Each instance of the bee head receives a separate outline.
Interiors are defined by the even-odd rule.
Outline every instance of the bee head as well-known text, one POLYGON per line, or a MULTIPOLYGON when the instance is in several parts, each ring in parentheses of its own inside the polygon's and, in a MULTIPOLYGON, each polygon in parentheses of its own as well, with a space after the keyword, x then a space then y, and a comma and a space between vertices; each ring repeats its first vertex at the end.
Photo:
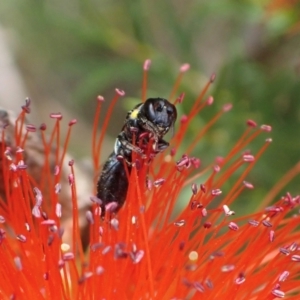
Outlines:
POLYGON ((177 118, 177 112, 176 107, 167 100, 162 98, 150 98, 145 101, 139 113, 155 126, 158 131, 162 136, 166 134, 169 130, 169 129, 174 127, 175 122, 177 118))

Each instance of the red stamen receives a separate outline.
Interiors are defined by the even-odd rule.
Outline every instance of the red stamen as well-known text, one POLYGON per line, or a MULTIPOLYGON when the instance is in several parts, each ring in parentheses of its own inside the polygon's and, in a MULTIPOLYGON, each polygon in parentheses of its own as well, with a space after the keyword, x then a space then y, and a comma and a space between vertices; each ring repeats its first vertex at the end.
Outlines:
POLYGON ((97 105, 95 114, 94 119, 93 125, 92 142, 92 155, 94 170, 98 170, 100 166, 99 161, 100 158, 97 152, 96 151, 97 147, 96 146, 96 137, 98 128, 99 120, 102 104, 102 103, 104 100, 104 98, 103 97, 99 95, 97 98, 97 105))
POLYGON ((186 63, 187 64, 183 64, 180 68, 180 72, 171 91, 169 98, 169 101, 172 101, 179 87, 183 77, 184 73, 188 71, 190 67, 190 65, 186 63))
POLYGON ((142 92, 142 102, 145 102, 146 100, 147 86, 148 76, 148 72, 150 68, 151 64, 151 60, 147 59, 148 60, 145 60, 143 68, 143 75, 142 92))
MULTIPOLYGON (((114 97, 112 100, 111 105, 110 105, 105 118, 104 121, 103 125, 101 129, 100 136, 98 142, 99 143, 93 142, 93 144, 96 143, 96 151, 93 152, 95 156, 94 155, 94 160, 97 164, 95 165, 95 169, 98 170, 99 168, 99 160, 95 158, 96 156, 101 157, 101 149, 104 138, 108 125, 109 121, 110 121, 114 106, 119 98, 120 97, 125 95, 125 92, 121 90, 117 89, 116 88, 114 97)), ((96 125, 98 125, 94 123, 94 127, 96 125)))

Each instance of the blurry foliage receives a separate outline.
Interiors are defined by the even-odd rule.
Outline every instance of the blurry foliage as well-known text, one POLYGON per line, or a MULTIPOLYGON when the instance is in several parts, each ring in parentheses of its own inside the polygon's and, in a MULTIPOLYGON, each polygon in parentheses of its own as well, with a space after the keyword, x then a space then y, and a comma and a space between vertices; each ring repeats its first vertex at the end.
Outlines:
MULTIPOLYGON (((167 97, 181 63, 190 62, 192 70, 187 74, 181 88, 187 95, 180 113, 184 113, 211 73, 217 71, 217 79, 211 91, 217 102, 215 106, 208 109, 199 117, 199 121, 191 131, 196 132, 224 103, 232 102, 235 108, 224 117, 199 146, 198 153, 204 163, 217 155, 224 155, 241 133, 246 119, 253 118, 258 122, 271 124, 274 129, 271 135, 274 141, 249 178, 255 185, 258 200, 287 170, 299 160, 300 136, 299 124, 300 68, 299 50, 300 46, 300 30, 296 31, 300 9, 297 1, 213 0, 176 1, 82 0, 41 0, 1 1, 0 16, 4 25, 14 30, 16 45, 16 55, 26 80, 39 89, 41 101, 44 93, 56 99, 62 99, 69 108, 78 109, 87 119, 92 117, 95 95, 100 93, 110 100, 115 87, 125 89, 127 97, 140 97, 142 65, 145 58, 151 58, 153 62, 149 77, 149 95, 167 97)), ((125 112, 116 112, 114 135, 119 131, 125 112)), ((132 100, 122 101, 123 109, 132 108, 132 100)), ((292 193, 299 187, 295 184, 290 187, 292 193)))

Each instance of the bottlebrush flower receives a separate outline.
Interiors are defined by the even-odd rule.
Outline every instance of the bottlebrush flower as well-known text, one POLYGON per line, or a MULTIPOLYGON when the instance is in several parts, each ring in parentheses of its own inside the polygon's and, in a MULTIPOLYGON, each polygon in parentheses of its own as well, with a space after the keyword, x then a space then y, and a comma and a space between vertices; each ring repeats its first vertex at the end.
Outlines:
MULTIPOLYGON (((77 193, 77 179, 74 169, 74 161, 64 162, 67 142, 62 151, 58 149, 60 114, 51 114, 56 123, 49 142, 43 137, 45 159, 41 179, 39 183, 29 175, 23 153, 28 138, 36 128, 27 125, 26 135, 21 134, 25 125, 24 117, 29 108, 26 104, 16 123, 13 149, 1 144, 3 182, 5 195, 0 207, 0 299, 269 299, 282 298, 297 299, 299 291, 300 232, 298 228, 299 220, 298 208, 300 197, 287 194, 274 202, 271 196, 263 203, 265 207, 250 215, 243 216, 241 211, 233 212, 230 207, 244 189, 252 189, 253 185, 246 181, 247 175, 271 142, 268 137, 257 154, 244 150, 254 138, 271 130, 271 126, 263 125, 258 127, 254 121, 248 120, 245 131, 228 154, 202 169, 200 159, 192 156, 194 147, 217 120, 230 109, 231 105, 225 105, 215 117, 202 128, 190 142, 182 154, 179 149, 191 122, 207 106, 213 103, 213 97, 203 98, 214 79, 213 75, 195 101, 189 115, 181 116, 169 149, 157 156, 150 165, 137 154, 133 153, 133 166, 129 176, 129 185, 125 204, 116 215, 100 217, 100 200, 91 194, 91 209, 86 211, 86 218, 89 224, 90 243, 86 254, 82 248, 78 216, 77 193), (69 200, 72 204, 72 243, 64 243, 61 219, 65 212, 61 208, 60 190, 67 189, 66 185, 59 186, 63 179, 61 170, 67 163, 69 168, 68 182, 71 195, 69 200), (227 194, 221 193, 225 184, 238 171, 239 177, 227 194), (184 187, 190 187, 190 199, 181 199, 181 193, 184 187), (55 148, 55 168, 50 168, 49 153, 55 148), (178 200, 187 202, 180 212, 174 209, 178 200)), ((99 97, 95 117, 92 146, 95 172, 99 173, 99 157, 106 129, 111 118, 114 105, 124 92, 117 89, 99 136, 97 125, 103 98, 99 97)), ((144 76, 142 100, 146 100, 148 61, 144 64, 144 76)), ((176 93, 183 73, 189 68, 184 64, 172 92, 171 101, 176 93)), ((283 180, 289 179, 299 173, 299 165, 283 180)), ((182 93, 174 102, 179 106, 184 97, 182 93)), ((1 140, 5 142, 5 128, 1 140)), ((76 122, 70 121, 70 127, 76 122)))

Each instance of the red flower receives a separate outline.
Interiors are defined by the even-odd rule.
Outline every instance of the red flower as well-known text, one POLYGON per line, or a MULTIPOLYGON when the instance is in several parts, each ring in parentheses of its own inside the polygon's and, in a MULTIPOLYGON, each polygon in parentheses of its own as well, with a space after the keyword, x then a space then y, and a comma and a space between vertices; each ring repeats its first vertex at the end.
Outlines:
MULTIPOLYGON (((272 129, 265 125, 257 127, 254 121, 248 121, 246 130, 229 153, 224 158, 220 158, 203 170, 199 159, 191 156, 193 149, 207 131, 231 106, 227 104, 190 142, 184 153, 180 153, 179 148, 194 117, 214 101, 211 96, 204 102, 204 96, 213 80, 213 75, 186 116, 182 116, 168 150, 158 155, 150 165, 137 154, 133 153, 134 164, 129 177, 129 185, 125 204, 116 215, 108 215, 102 221, 98 200, 95 196, 91 197, 92 209, 85 212, 89 223, 90 243, 86 253, 82 250, 78 218, 76 179, 73 160, 69 162, 69 183, 71 195, 69 200, 72 204, 72 237, 70 243, 63 243, 62 237, 61 217, 65 212, 61 207, 59 192, 61 182, 64 178, 62 171, 66 164, 64 160, 67 142, 62 151, 58 148, 61 114, 50 114, 57 121, 48 143, 44 135, 45 126, 41 127, 45 157, 41 179, 35 180, 28 174, 23 154, 27 139, 32 135, 36 127, 28 126, 24 135, 24 115, 30 109, 27 102, 16 123, 14 139, 15 149, 9 149, 2 143, 3 182, 5 189, 5 198, 0 207, 0 294, 2 299, 255 299, 296 298, 299 291, 298 283, 300 254, 299 247, 300 233, 298 229, 299 215, 290 213, 299 207, 300 196, 293 197, 288 194, 271 205, 272 197, 265 203, 266 207, 251 215, 242 216, 240 212, 234 213, 230 207, 244 189, 253 189, 252 184, 246 181, 247 175, 270 143, 269 138, 256 154, 244 150, 248 144, 259 135, 272 129), (191 189, 189 199, 184 199, 187 205, 179 211, 175 209, 182 190, 188 185, 191 189), (239 171, 239 178, 226 195, 222 194, 222 189, 232 175, 239 171), (55 159, 51 159, 52 148, 55 147, 55 159)), ((99 96, 93 133, 93 160, 95 172, 99 172, 99 157, 104 136, 114 105, 123 92, 117 90, 98 139, 97 137, 97 123, 103 98, 99 96)), ((144 66, 144 78, 142 101, 146 100, 146 79, 149 66, 149 61, 144 66)), ((170 102, 176 93, 181 77, 188 67, 184 65, 170 97, 170 102)), ((184 95, 180 95, 174 102, 178 105, 183 101, 184 95)), ((300 172, 297 165, 290 177, 300 172)), ((6 140, 4 129, 1 141, 6 140)), ((70 121, 70 128, 76 121, 70 121)))

